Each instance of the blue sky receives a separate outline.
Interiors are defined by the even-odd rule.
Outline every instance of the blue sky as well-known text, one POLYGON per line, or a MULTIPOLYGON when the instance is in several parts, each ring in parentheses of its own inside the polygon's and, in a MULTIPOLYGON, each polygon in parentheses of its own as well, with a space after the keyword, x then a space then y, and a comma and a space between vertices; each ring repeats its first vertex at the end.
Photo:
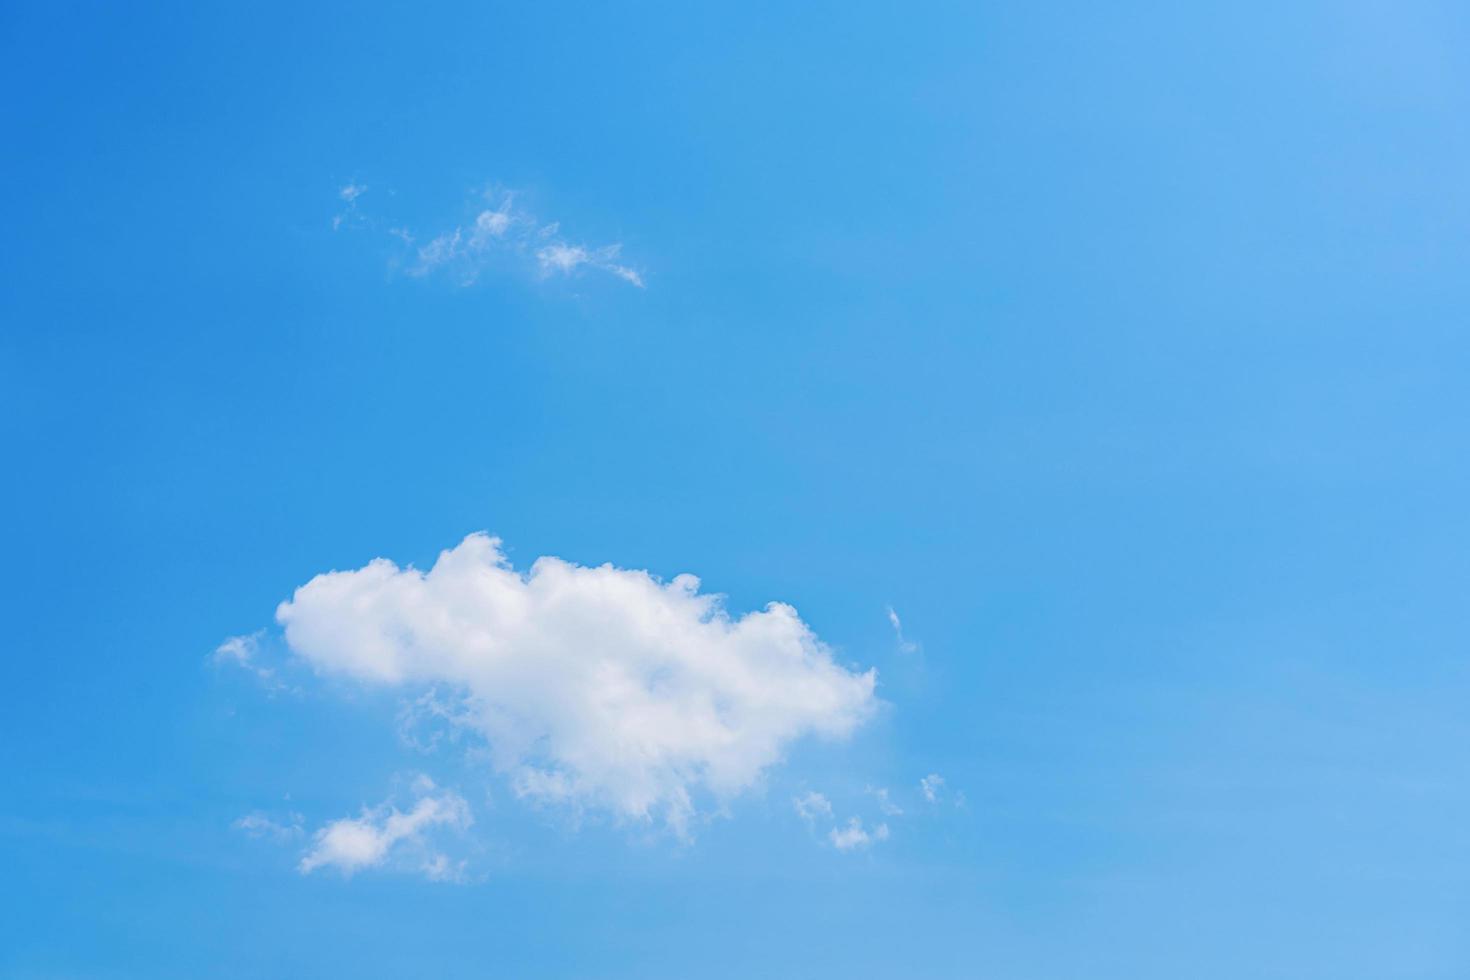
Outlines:
POLYGON ((0 664, 0 974, 9 977, 536 977, 1453 978, 1470 972, 1470 682, 1466 641, 1470 192, 1470 19, 1451 3, 1262 4, 768 4, 251 6, 10 4, 0 13, 5 220, 0 235, 0 408, 6 637, 0 664), (623 701, 608 677, 647 669, 623 701), (424 576, 446 550, 466 571, 424 576))

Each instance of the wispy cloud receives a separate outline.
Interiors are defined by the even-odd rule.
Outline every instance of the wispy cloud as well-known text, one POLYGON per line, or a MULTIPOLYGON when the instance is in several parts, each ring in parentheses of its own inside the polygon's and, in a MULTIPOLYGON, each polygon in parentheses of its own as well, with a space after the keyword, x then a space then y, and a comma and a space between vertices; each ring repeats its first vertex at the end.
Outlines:
MULTIPOLYGON (((622 257, 622 243, 595 245, 573 239, 563 232, 561 222, 544 220, 520 202, 520 196, 511 191, 492 189, 480 193, 469 216, 451 227, 421 236, 400 223, 386 229, 408 252, 402 267, 412 276, 447 275, 463 286, 472 285, 493 268, 523 266, 534 277, 543 279, 576 277, 588 272, 607 274, 638 288, 645 288, 644 275, 622 257)), ((352 182, 338 192, 346 207, 333 219, 333 227, 368 225, 356 203, 368 187, 352 182)))
POLYGON ((258 811, 240 817, 233 824, 233 828, 253 838, 270 840, 275 843, 286 843, 302 836, 304 819, 300 813, 289 813, 283 820, 278 820, 258 811))
POLYGON ((901 619, 891 604, 886 608, 887 616, 895 633, 900 653, 909 654, 917 652, 919 648, 918 644, 905 638, 901 619))
POLYGON ((417 697, 402 701, 397 719, 399 739, 407 746, 425 754, 433 753, 444 742, 457 743, 464 732, 473 730, 474 722, 473 710, 462 693, 443 693, 437 688, 432 688, 417 697))
POLYGON ((368 189, 367 185, 350 182, 338 190, 338 198, 342 203, 342 209, 333 218, 332 224, 333 230, 339 230, 345 225, 352 226, 360 223, 362 217, 358 209, 357 201, 368 189))
POLYGON ((250 634, 230 637, 218 645, 210 657, 215 666, 227 666, 242 670, 254 676, 272 695, 293 689, 279 679, 276 669, 263 661, 262 650, 262 640, 265 634, 263 630, 250 634))
POLYGON ((897 816, 903 814, 903 809, 891 800, 889 790, 885 788, 874 788, 869 791, 876 798, 880 811, 886 816, 897 816))
POLYGON ((883 818, 868 830, 861 816, 850 816, 844 824, 837 816, 833 805, 826 795, 813 790, 793 798, 792 803, 794 811, 808 827, 817 834, 825 832, 823 839, 838 851, 844 852, 862 849, 889 838, 890 830, 887 818, 902 816, 904 810, 892 802, 886 789, 868 787, 867 794, 875 799, 883 818))
POLYGON ((616 244, 590 250, 583 246, 557 242, 540 248, 536 254, 542 273, 549 275, 556 274, 571 275, 583 266, 608 272, 640 288, 644 288, 644 282, 637 271, 618 262, 622 245, 616 244))
MULTIPOLYGON (((849 799, 840 809, 857 814, 839 816, 839 807, 821 792, 809 791, 792 799, 793 809, 807 826, 835 849, 842 852, 862 850, 890 838, 892 827, 917 818, 921 800, 931 808, 943 801, 946 789, 945 779, 932 772, 919 780, 916 794, 912 789, 902 794, 905 805, 900 805, 887 787, 868 786, 862 797, 849 799)), ((950 792, 952 805, 958 809, 965 806, 962 794, 950 792)))
POLYGON ((810 791, 793 799, 793 806, 798 815, 810 824, 819 818, 832 819, 833 811, 830 801, 822 794, 814 791, 810 791))

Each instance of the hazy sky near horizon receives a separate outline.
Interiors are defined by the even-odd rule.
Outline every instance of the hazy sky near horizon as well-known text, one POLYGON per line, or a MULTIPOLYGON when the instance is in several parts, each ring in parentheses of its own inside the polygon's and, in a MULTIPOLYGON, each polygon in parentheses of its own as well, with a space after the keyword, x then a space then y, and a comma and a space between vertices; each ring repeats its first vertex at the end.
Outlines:
POLYGON ((1254 4, 6 5, 1 14, 0 435, 7 633, 0 662, 0 975, 7 977, 862 977, 1452 979, 1470 972, 1470 649, 1465 608, 1470 575, 1470 12, 1448 2, 1254 4))

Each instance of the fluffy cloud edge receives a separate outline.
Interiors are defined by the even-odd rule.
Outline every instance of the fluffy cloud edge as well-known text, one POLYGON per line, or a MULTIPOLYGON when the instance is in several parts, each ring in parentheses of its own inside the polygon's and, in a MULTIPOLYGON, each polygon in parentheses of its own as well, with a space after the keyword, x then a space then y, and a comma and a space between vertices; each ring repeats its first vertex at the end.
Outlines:
POLYGON ((524 575, 511 568, 496 539, 480 531, 443 552, 427 572, 379 558, 356 570, 323 573, 302 586, 276 612, 290 649, 315 669, 370 685, 406 689, 444 687, 457 692, 468 709, 455 722, 483 737, 492 763, 522 800, 604 810, 624 819, 661 821, 684 837, 706 793, 720 805, 754 787, 798 739, 810 736, 845 739, 877 710, 876 672, 845 669, 789 605, 778 602, 734 618, 723 609, 721 596, 699 592, 699 579, 685 574, 663 583, 645 571, 579 565, 543 556, 524 575))

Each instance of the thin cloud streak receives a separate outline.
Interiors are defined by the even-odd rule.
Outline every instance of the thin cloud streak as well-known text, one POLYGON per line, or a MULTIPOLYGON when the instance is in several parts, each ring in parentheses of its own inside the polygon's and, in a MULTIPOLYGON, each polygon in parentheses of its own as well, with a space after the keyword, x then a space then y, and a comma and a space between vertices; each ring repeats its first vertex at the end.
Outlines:
MULTIPOLYGON (((479 194, 481 203, 471 219, 427 236, 420 236, 400 222, 385 230, 410 252, 402 268, 411 276, 420 277, 442 274, 452 277, 461 286, 471 286, 492 269, 522 267, 536 279, 575 278, 587 272, 604 273, 640 289, 647 287, 642 273, 622 258, 622 242, 594 245, 574 240, 563 233, 560 221, 546 221, 521 204, 516 192, 490 189, 479 194)), ((333 218, 333 229, 377 226, 358 209, 358 201, 369 187, 353 182, 339 189, 338 196, 346 207, 333 218)))

